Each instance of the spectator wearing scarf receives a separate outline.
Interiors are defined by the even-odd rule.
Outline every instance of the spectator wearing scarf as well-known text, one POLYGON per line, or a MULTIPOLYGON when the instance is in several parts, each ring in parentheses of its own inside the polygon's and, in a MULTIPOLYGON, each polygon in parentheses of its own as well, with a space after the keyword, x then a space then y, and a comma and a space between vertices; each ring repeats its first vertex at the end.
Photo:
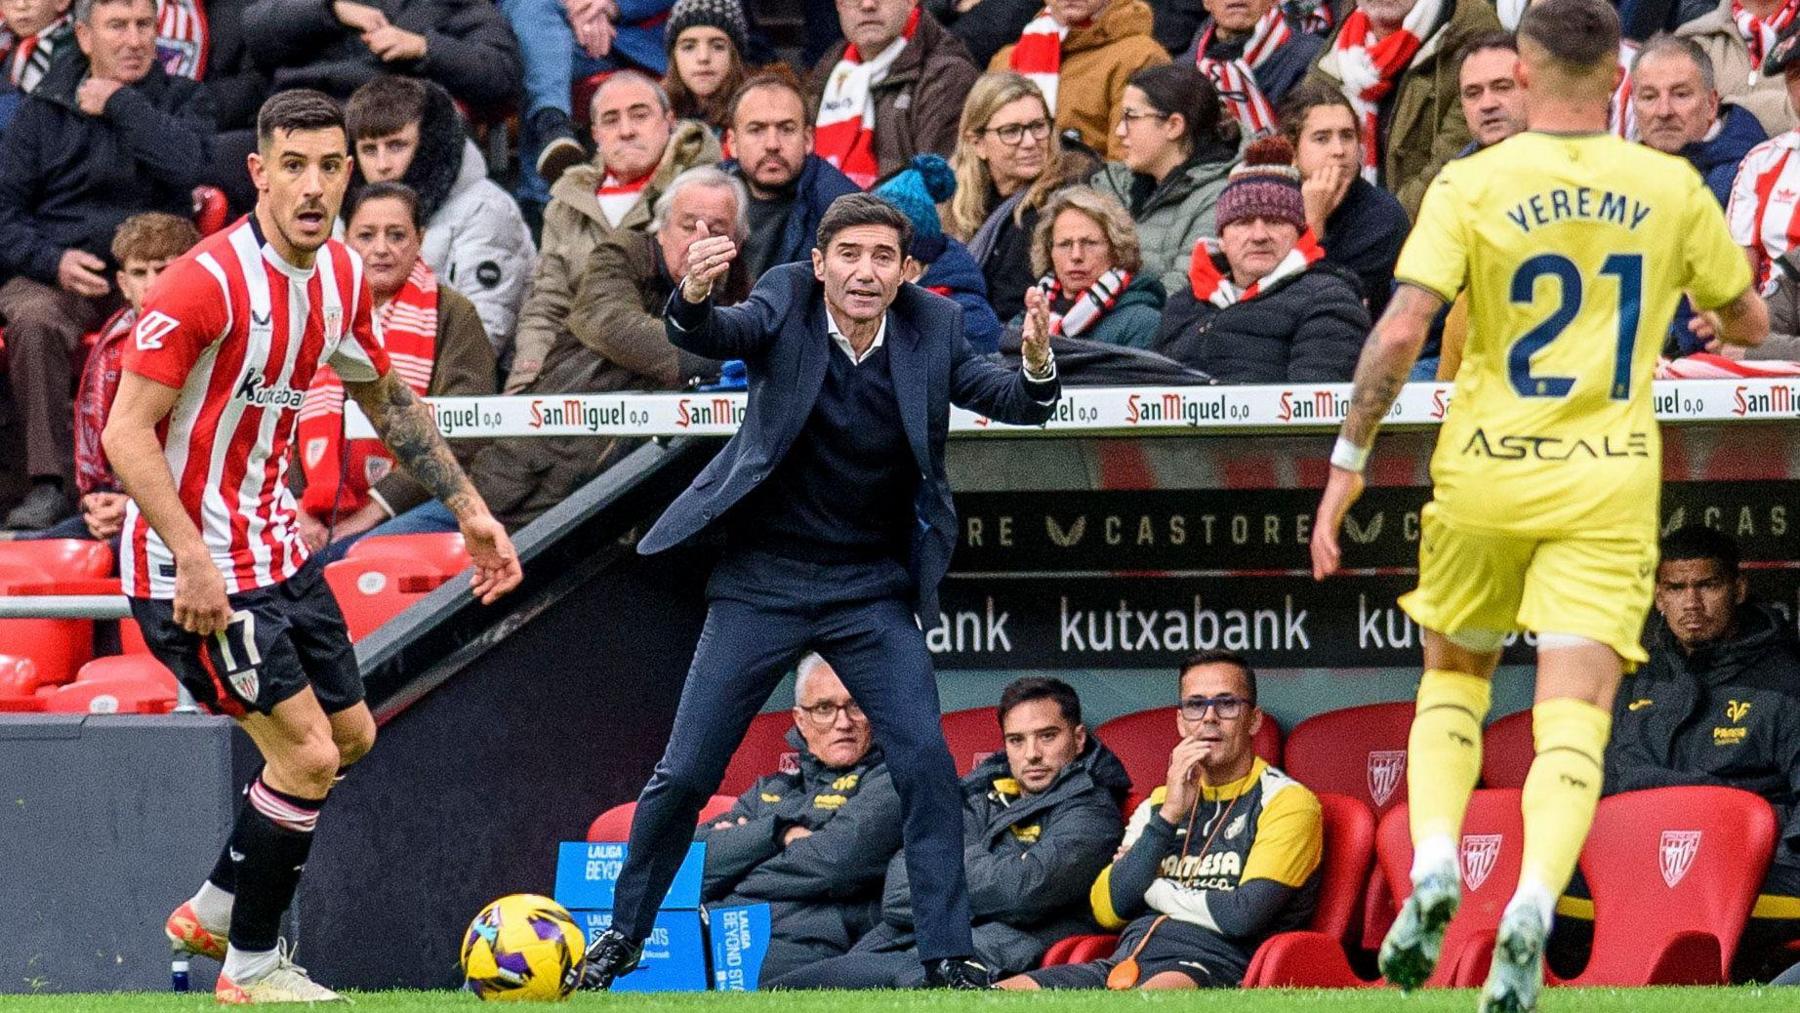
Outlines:
POLYGON ((1260 136, 1276 132, 1276 110, 1289 90, 1303 78, 1310 64, 1323 48, 1324 40, 1290 17, 1283 5, 1275 0, 1205 0, 1211 15, 1201 26, 1178 63, 1195 65, 1214 83, 1232 115, 1249 135, 1260 136))
POLYGON ((1221 235, 1196 244, 1189 270, 1189 283, 1170 299, 1152 349, 1226 383, 1320 383, 1349 381, 1371 324, 1353 276, 1327 261, 1307 226, 1298 170, 1292 167, 1293 150, 1285 139, 1277 136, 1253 143, 1219 199, 1217 214, 1221 235))
POLYGON ((1676 28, 1673 34, 1696 42, 1712 61, 1720 99, 1730 99, 1752 112, 1771 137, 1796 127, 1796 112, 1788 98, 1781 75, 1762 74, 1764 62, 1783 33, 1794 31, 1800 0, 1719 0, 1715 9, 1676 28))
POLYGON ((1168 53, 1152 38, 1152 13, 1145 0, 1053 0, 1025 27, 1017 43, 1000 49, 988 66, 990 70, 1014 70, 1037 84, 1054 116, 1059 132, 1075 131, 1085 145, 1113 160, 1123 156, 1116 130, 1127 80, 1140 69, 1169 62, 1168 53))
POLYGON ((1311 77, 1341 89, 1357 112, 1364 144, 1363 177, 1395 194, 1410 216, 1416 216, 1425 188, 1440 168, 1469 143, 1471 137, 1460 106, 1457 55, 1473 37, 1499 28, 1493 6, 1484 0, 1362 0, 1346 17, 1313 66, 1311 77))
MULTIPOLYGON (((1165 300, 1165 289, 1155 275, 1143 268, 1135 225, 1119 202, 1089 187, 1075 186, 1059 191, 1046 206, 1033 236, 1032 266, 1040 276, 1036 286, 1049 297, 1051 338, 1077 338, 1113 345, 1148 348, 1155 335, 1165 300)), ((1015 335, 1023 329, 1023 313, 1008 325, 1015 335)))

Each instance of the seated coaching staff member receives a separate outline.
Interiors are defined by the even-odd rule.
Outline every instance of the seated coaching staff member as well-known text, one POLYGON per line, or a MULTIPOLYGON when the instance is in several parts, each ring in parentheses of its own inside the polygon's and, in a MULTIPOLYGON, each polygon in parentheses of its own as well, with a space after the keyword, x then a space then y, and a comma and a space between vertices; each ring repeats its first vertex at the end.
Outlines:
POLYGON ((723 533, 727 548, 708 585, 709 610, 665 753, 639 799, 627 860, 616 889, 615 922, 588 948, 586 986, 601 989, 636 966, 657 909, 683 856, 696 818, 752 719, 782 675, 809 646, 826 659, 867 713, 902 800, 904 838, 922 960, 932 983, 986 988, 989 973, 974 961, 962 860, 961 792, 941 731, 935 677, 916 615, 936 615, 936 591, 954 544, 955 517, 944 467, 944 445, 951 402, 1008 423, 1035 424, 1047 420, 1059 395, 1041 295, 1022 345, 1024 375, 1014 374, 972 353, 958 304, 901 281, 913 225, 893 204, 860 192, 839 197, 822 217, 812 261, 769 270, 742 306, 714 309, 708 297, 737 254, 731 238, 708 236, 689 248, 688 274, 665 312, 670 341, 699 356, 747 361, 749 404, 739 432, 645 536, 638 551, 655 554, 709 530, 723 533))

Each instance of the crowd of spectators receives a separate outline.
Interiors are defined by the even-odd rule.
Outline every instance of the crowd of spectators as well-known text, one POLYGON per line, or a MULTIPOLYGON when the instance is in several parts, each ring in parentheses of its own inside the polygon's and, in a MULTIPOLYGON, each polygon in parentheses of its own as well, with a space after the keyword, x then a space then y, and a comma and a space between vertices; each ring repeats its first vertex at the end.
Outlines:
MULTIPOLYGON (((3 527, 40 533, 80 516, 87 489, 76 473, 75 420, 106 408, 74 383, 110 316, 126 303, 113 241, 133 215, 245 212, 255 197, 244 166, 254 108, 277 89, 313 86, 345 102, 359 188, 385 187, 383 237, 414 219, 416 251, 384 238, 402 284, 379 296, 393 322, 465 332, 468 305, 493 357, 493 384, 435 364, 451 343, 421 341, 420 390, 552 394, 730 384, 740 373, 669 349, 649 322, 697 222, 718 220, 744 249, 726 296, 740 299, 769 267, 809 258, 822 212, 843 193, 871 189, 903 209, 916 227, 908 278, 961 304, 972 346, 1004 355, 1016 342, 1029 289, 1048 295, 1056 340, 1072 345, 1065 383, 1102 382, 1160 362, 1171 376, 1225 383, 1348 381, 1362 334, 1389 300, 1395 261, 1425 186, 1447 160, 1477 156, 1525 127, 1511 26, 1522 6, 1476 0, 884 0, 800 0, 801 23, 773 31, 784 7, 724 0, 15 0, 0 8, 0 315, 15 458, 2 466, 29 485, 3 527), (669 200, 677 180, 704 166, 682 199, 669 200)), ((1775 354, 1800 354, 1800 296, 1792 267, 1800 133, 1794 130, 1796 0, 1631 4, 1612 130, 1692 163, 1718 197, 1779 312, 1775 354)), ((630 447, 625 440, 501 440, 466 450, 479 484, 510 524, 529 522, 630 447)), ((336 456, 364 473, 326 478, 329 454, 292 471, 313 485, 308 513, 334 539, 392 524, 430 531, 442 514, 383 494, 385 460, 373 447, 336 456)), ((1453 377, 1467 329, 1462 305, 1442 316, 1415 377, 1453 377)), ((1718 349, 1684 309, 1667 337, 1670 356, 1718 349)), ((322 394, 312 408, 327 429, 343 412, 322 394)))

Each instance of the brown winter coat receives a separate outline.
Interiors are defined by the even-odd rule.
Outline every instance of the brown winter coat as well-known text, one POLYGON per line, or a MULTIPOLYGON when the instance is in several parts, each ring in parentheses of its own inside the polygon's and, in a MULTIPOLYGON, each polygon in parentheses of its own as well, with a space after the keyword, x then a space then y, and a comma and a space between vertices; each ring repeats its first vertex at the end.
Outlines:
MULTIPOLYGON (((895 60, 886 77, 870 89, 875 106, 875 146, 880 178, 904 168, 913 155, 930 152, 949 158, 958 143, 957 131, 964 101, 980 72, 962 41, 949 34, 929 13, 921 11, 917 31, 895 60)), ((831 48, 814 67, 807 83, 813 109, 817 109, 830 76, 850 44, 843 40, 831 48)))
MULTIPOLYGON (((1486 0, 1455 0, 1455 6, 1447 25, 1423 45, 1384 104, 1381 117, 1380 185, 1398 199, 1410 218, 1416 219, 1425 190, 1441 168, 1469 143, 1472 138, 1460 105, 1458 53, 1475 36, 1501 29, 1492 4, 1486 0)), ((1307 78, 1334 87, 1341 87, 1332 34, 1307 78)))
MULTIPOLYGON (((596 245, 614 230, 601 210, 595 193, 605 174, 598 164, 586 163, 571 167, 552 188, 550 204, 545 208, 541 248, 530 291, 522 308, 516 337, 513 365, 505 385, 506 394, 522 393, 536 381, 552 349, 571 331, 571 314, 582 274, 596 245)), ((662 159, 639 202, 621 219, 618 230, 647 231, 654 201, 675 177, 690 167, 719 163, 722 156, 720 146, 707 125, 694 121, 678 121, 662 159)))
MULTIPOLYGON (((1113 0, 1089 25, 1072 28, 1063 42, 1055 124, 1059 130, 1077 129, 1083 142, 1112 162, 1124 158, 1116 133, 1127 79, 1140 69, 1170 62, 1169 54, 1151 37, 1152 10, 1144 0, 1113 0)), ((1015 43, 1003 47, 990 62, 989 71, 1008 70, 1015 43)))
POLYGON ((1732 0, 1721 0, 1717 9, 1679 26, 1673 34, 1697 43, 1711 59, 1717 91, 1722 98, 1732 99, 1754 114, 1771 137, 1796 127, 1796 113, 1789 103, 1783 76, 1768 77, 1752 67, 1749 49, 1732 16, 1732 0))

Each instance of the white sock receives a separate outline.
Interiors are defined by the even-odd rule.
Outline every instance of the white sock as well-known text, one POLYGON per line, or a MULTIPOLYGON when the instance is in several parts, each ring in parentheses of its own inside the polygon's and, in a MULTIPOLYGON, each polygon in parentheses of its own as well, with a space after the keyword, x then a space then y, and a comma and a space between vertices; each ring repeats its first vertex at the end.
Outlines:
POLYGON ((1556 892, 1541 884, 1522 878, 1507 906, 1505 914, 1509 915, 1521 905, 1530 904, 1541 917, 1546 933, 1550 930, 1555 911, 1556 892))
POLYGON ((1415 847, 1415 853, 1410 875, 1412 882, 1416 885, 1429 876, 1438 875, 1458 877, 1456 842, 1449 836, 1437 835, 1418 842, 1415 847))
POLYGON ((221 935, 228 930, 235 898, 234 894, 219 887, 209 880, 204 880, 198 892, 189 901, 200 924, 210 932, 221 935))
POLYGON ((244 951, 229 945, 221 974, 240 986, 257 981, 271 973, 278 965, 278 952, 273 949, 265 951, 244 951))

